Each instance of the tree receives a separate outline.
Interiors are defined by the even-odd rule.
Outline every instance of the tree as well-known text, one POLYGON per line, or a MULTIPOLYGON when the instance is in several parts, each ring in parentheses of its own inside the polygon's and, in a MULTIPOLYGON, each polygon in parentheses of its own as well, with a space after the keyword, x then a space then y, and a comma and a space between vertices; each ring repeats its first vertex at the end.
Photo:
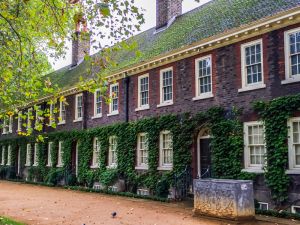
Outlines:
MULTIPOLYGON (((97 67, 98 71, 114 65, 112 57, 114 51, 118 51, 124 48, 131 48, 134 44, 128 44, 124 40, 140 29, 140 25, 144 22, 143 16, 139 9, 134 6, 134 0, 44 0, 2 0, 0 3, 0 47, 1 51, 0 58, 1 63, 0 74, 0 116, 2 120, 7 120, 9 116, 17 115, 19 109, 28 106, 28 103, 34 103, 43 96, 50 95, 53 97, 49 104, 56 102, 58 97, 63 98, 59 96, 59 88, 51 83, 51 80, 45 79, 44 75, 50 72, 51 68, 45 55, 49 53, 52 57, 59 58, 65 54, 65 41, 71 38, 76 26, 87 26, 89 29, 85 31, 93 37, 100 37, 92 43, 94 48, 101 50, 97 57, 86 57, 91 67, 97 67), (100 41, 103 40, 110 40, 110 45, 114 44, 114 48, 109 48, 100 41)), ((104 85, 105 81, 104 77, 99 72, 95 72, 94 79, 82 83, 81 87, 88 91, 104 85)), ((42 124, 44 118, 50 116, 49 110, 43 111, 34 106, 42 124)), ((30 135, 33 130, 28 128, 24 135, 30 135)), ((37 123, 36 130, 41 130, 41 125, 37 123)), ((23 117, 32 117, 32 115, 23 115, 23 117)), ((55 122, 51 125, 55 128, 55 122)))

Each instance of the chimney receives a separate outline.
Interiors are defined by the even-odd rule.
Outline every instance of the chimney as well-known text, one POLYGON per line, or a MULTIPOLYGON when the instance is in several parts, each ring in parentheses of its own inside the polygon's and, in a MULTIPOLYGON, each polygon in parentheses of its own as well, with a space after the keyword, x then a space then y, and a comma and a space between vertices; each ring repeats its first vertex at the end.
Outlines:
POLYGON ((182 0, 156 0, 156 30, 158 30, 161 28, 168 26, 173 22, 176 17, 182 14, 182 0))
POLYGON ((84 19, 80 18, 80 19, 76 21, 76 30, 72 37, 72 64, 71 66, 73 67, 77 65, 83 61, 85 55, 89 55, 90 53, 90 34, 87 29, 86 21, 84 19))

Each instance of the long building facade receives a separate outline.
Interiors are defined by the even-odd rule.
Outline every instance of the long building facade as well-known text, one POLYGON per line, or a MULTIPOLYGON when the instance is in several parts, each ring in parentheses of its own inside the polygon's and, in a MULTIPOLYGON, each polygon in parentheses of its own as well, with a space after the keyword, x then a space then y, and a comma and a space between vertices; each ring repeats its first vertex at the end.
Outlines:
MULTIPOLYGON (((258 101, 269 102, 281 97, 296 96, 300 90, 300 1, 268 1, 255 0, 239 1, 215 0, 181 16, 182 5, 181 1, 157 0, 157 26, 139 35, 139 48, 151 56, 123 68, 111 74, 108 90, 111 100, 107 103, 102 99, 100 90, 93 93, 82 91, 72 84, 79 74, 84 63, 67 67, 51 75, 56 80, 65 80, 63 95, 67 103, 58 101, 56 107, 59 111, 53 114, 53 118, 58 123, 56 128, 44 125, 42 133, 47 137, 45 143, 35 143, 35 139, 21 137, 17 134, 25 129, 22 124, 34 126, 35 120, 39 118, 32 107, 21 110, 19 116, 13 116, 10 121, 5 121, 0 138, 0 168, 12 167, 16 175, 23 179, 30 179, 34 176, 31 168, 44 166, 47 174, 51 169, 64 168, 64 164, 68 164, 74 176, 86 181, 89 171, 94 171, 92 186, 101 186, 101 174, 117 168, 119 179, 127 174, 123 170, 130 168, 133 174, 151 176, 152 172, 160 176, 171 173, 176 168, 180 174, 180 156, 189 156, 185 164, 192 169, 191 177, 204 179, 213 176, 210 170, 214 165, 212 140, 215 138, 206 122, 198 123, 196 128, 189 135, 191 140, 187 146, 181 146, 175 135, 176 127, 171 127, 171 121, 176 120, 176 124, 180 124, 182 117, 188 113, 192 117, 216 107, 223 108, 225 112, 241 109, 242 113, 238 118, 242 127, 241 133, 243 145, 240 149, 240 163, 242 172, 254 174, 255 197, 262 209, 274 208, 277 204, 269 184, 265 176, 267 159, 266 130, 263 118, 253 107, 253 103, 258 101), (154 127, 150 119, 165 117, 172 115, 154 127), (116 131, 131 132, 136 129, 126 137, 119 138, 116 131), (24 120, 21 115, 32 111, 33 118, 24 120), (136 143, 128 150, 129 143, 136 143), (224 13, 223 17, 211 19, 224 13), (134 142, 129 140, 135 135, 134 142), (89 133, 88 139, 83 133, 89 133), (67 134, 72 132, 72 139, 67 134), (177 29, 182 26, 183 31, 177 29)), ((288 178, 287 194, 284 204, 293 212, 300 212, 300 110, 294 110, 286 121, 288 132, 286 136, 285 171, 288 178)), ((149 185, 145 177, 132 190, 129 185, 117 183, 110 187, 123 191, 131 191, 143 194, 154 194, 158 181, 149 185)), ((42 100, 39 106, 44 109, 54 107, 42 100)))

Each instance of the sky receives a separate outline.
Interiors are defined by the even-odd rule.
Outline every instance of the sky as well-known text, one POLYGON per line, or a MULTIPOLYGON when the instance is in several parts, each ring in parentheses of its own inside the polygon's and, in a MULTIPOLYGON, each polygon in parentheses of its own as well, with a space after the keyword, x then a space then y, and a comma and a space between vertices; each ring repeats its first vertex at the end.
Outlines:
MULTIPOLYGON (((156 1, 154 0, 135 0, 136 4, 137 7, 145 9, 144 15, 145 21, 145 22, 141 27, 141 32, 149 29, 155 26, 156 20, 156 1)), ((53 59, 49 58, 49 60, 51 64, 55 71, 56 70, 67 65, 71 64, 71 53, 72 55, 71 48, 71 42, 67 42, 66 45, 69 50, 68 50, 66 54, 65 59, 62 59, 55 61, 53 59)), ((187 12, 197 7, 210 1, 211 0, 200 0, 200 4, 194 0, 183 0, 183 13, 187 12)))

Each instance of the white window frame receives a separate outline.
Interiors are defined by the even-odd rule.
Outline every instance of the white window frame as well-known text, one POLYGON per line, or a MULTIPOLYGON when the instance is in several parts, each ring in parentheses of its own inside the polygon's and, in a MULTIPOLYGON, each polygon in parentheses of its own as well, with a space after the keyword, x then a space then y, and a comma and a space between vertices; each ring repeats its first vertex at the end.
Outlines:
POLYGON ((120 114, 119 113, 120 101, 119 99, 120 95, 120 90, 119 83, 114 83, 116 84, 111 84, 110 87, 110 95, 111 101, 109 105, 109 114, 106 116, 111 116, 120 114), (117 99, 118 110, 114 110, 113 112, 113 100, 112 91, 113 87, 117 87, 116 86, 118 87, 118 94, 117 98, 114 99, 117 99))
POLYGON ((293 145, 293 122, 300 122, 300 117, 293 117, 288 120, 288 124, 287 125, 289 129, 288 130, 288 148, 289 164, 289 168, 287 172, 286 170, 286 173, 291 174, 300 174, 300 165, 296 165, 295 158, 294 150, 293 145))
POLYGON ((285 80, 283 80, 282 79, 281 84, 286 84, 296 82, 300 82, 300 74, 292 77, 291 73, 291 69, 290 52, 290 46, 289 35, 291 34, 300 32, 300 28, 296 28, 284 32, 284 44, 285 62, 285 80))
POLYGON ((237 91, 240 92, 249 91, 259 89, 266 88, 266 84, 264 82, 264 60, 263 43, 263 39, 257 39, 259 40, 252 41, 241 45, 241 74, 242 88, 237 91), (261 66, 262 72, 261 70, 262 76, 262 81, 254 84, 247 84, 247 78, 246 63, 245 50, 246 48, 258 44, 260 44, 261 48, 261 66))
POLYGON ((117 166, 117 144, 118 146, 117 140, 117 136, 110 136, 109 139, 109 148, 108 163, 108 168, 116 168, 117 166), (115 153, 115 162, 112 162, 112 153, 113 155, 112 146, 112 140, 115 139, 116 143, 115 142, 116 148, 114 151, 115 153))
POLYGON ((292 205, 291 208, 291 212, 295 214, 297 213, 298 214, 296 211, 296 209, 300 209, 300 206, 296 205, 292 205))
POLYGON ((52 167, 52 159, 51 161, 52 155, 52 150, 53 142, 49 142, 48 144, 47 155, 47 165, 45 166, 50 167, 52 167))
POLYGON ((75 97, 75 118, 73 122, 78 122, 83 120, 83 95, 81 92, 79 95, 78 93, 75 97), (81 113, 81 117, 78 117, 78 112, 79 114, 78 107, 78 98, 80 97, 82 98, 81 113))
POLYGON ((262 208, 263 205, 265 205, 267 209, 265 210, 269 210, 269 204, 265 202, 258 202, 259 208, 260 210, 264 210, 262 208))
POLYGON ((62 147, 63 143, 63 141, 59 141, 58 146, 58 153, 57 157, 58 155, 57 160, 57 167, 63 167, 64 165, 63 160, 63 156, 64 152, 62 147))
MULTIPOLYGON (((163 135, 166 134, 171 134, 172 151, 172 156, 174 159, 173 144, 173 136, 171 132, 167 130, 165 130, 160 132, 159 149, 159 167, 156 169, 161 170, 172 170, 173 168, 173 163, 167 164, 166 164, 163 162, 164 158, 163 147, 163 135)), ((172 160, 173 162, 173 159, 172 160)))
POLYGON ((32 128, 32 121, 30 117, 32 116, 32 113, 33 109, 31 108, 30 107, 27 111, 27 130, 31 128, 32 128))
POLYGON ((174 101, 174 74, 173 67, 168 67, 170 68, 167 68, 160 70, 160 92, 159 90, 160 98, 160 104, 156 106, 159 107, 157 108, 171 105, 173 105, 174 101), (172 99, 167 101, 164 101, 163 83, 163 73, 165 72, 169 72, 167 71, 172 71, 172 99))
POLYGON ((213 68, 212 55, 207 55, 200 58, 197 58, 195 61, 195 96, 193 99, 194 101, 197 100, 205 99, 214 97, 213 92, 213 78, 212 80, 213 72, 213 68), (199 78, 199 62, 208 59, 209 59, 211 63, 211 69, 210 73, 211 81, 211 91, 209 92, 204 93, 200 93, 199 78))
POLYGON ((38 144, 36 143, 35 142, 34 147, 33 161, 33 165, 31 166, 38 166, 38 144))
MULTIPOLYGON (((248 127, 251 126, 263 126, 263 132, 265 132, 265 128, 263 122, 261 121, 253 121, 249 122, 245 122, 244 125, 244 165, 245 169, 243 169, 243 171, 257 173, 264 173, 264 169, 263 169, 266 164, 267 160, 265 158, 265 163, 262 165, 251 165, 250 162, 250 158, 249 143, 248 138, 249 140, 248 127)), ((265 147, 265 151, 267 151, 266 149, 266 145, 265 147)))
POLYGON ((54 124, 55 120, 54 113, 54 107, 55 109, 54 105, 55 106, 54 104, 50 104, 49 107, 49 126, 52 126, 54 124))
POLYGON ((41 111, 41 105, 39 105, 38 107, 37 105, 37 110, 35 112, 35 124, 34 125, 36 129, 37 123, 39 123, 41 122, 40 116, 39 118, 38 112, 41 111))
POLYGON ((8 133, 13 133, 13 115, 10 115, 9 118, 8 131, 8 133))
POLYGON ((31 156, 32 148, 31 144, 27 144, 26 149, 26 159, 25 166, 31 166, 31 156))
POLYGON ((11 165, 11 161, 12 147, 11 145, 8 145, 7 152, 7 161, 6 165, 10 166, 11 165))
POLYGON ((1 165, 4 165, 5 163, 5 146, 2 146, 1 157, 1 165))
POLYGON ((101 90, 100 89, 96 89, 94 93, 94 117, 93 115, 92 119, 99 118, 103 117, 102 116, 103 108, 103 103, 101 94, 101 90), (97 113, 97 104, 100 103, 101 107, 100 106, 101 110, 101 113, 97 113), (100 93, 101 101, 99 102, 97 102, 97 93, 100 93))
POLYGON ((2 133, 3 135, 8 134, 9 128, 8 129, 9 125, 8 122, 9 124, 9 122, 6 116, 4 117, 3 118, 3 124, 2 133))
POLYGON ((100 166, 100 162, 99 158, 100 154, 100 143, 98 138, 96 137, 94 138, 93 139, 93 148, 92 163, 91 168, 99 168, 100 166), (96 144, 97 142, 97 146, 96 144))
POLYGON ((17 132, 21 132, 22 130, 22 111, 19 111, 18 114, 18 123, 17 132))
POLYGON ((147 151, 147 160, 149 159, 149 155, 148 138, 148 134, 146 133, 139 133, 137 137, 137 164, 135 168, 135 169, 140 170, 138 169, 143 170, 148 170, 148 163, 142 163, 141 160, 142 154, 141 156, 141 151, 147 151), (141 136, 145 137, 145 149, 140 149, 140 137, 143 137, 141 136))
POLYGON ((150 100, 150 83, 149 74, 145 74, 138 77, 138 96, 137 103, 138 107, 134 110, 137 111, 146 110, 150 108, 149 102, 150 100), (148 104, 142 105, 141 96, 142 98, 141 93, 141 80, 145 78, 148 78, 148 104))
POLYGON ((66 105, 64 101, 59 101, 60 105, 59 110, 59 118, 58 125, 62 125, 66 123, 66 114, 67 116, 66 111, 66 105), (63 107, 64 105, 64 110, 65 118, 64 121, 62 116, 63 114, 63 107))

